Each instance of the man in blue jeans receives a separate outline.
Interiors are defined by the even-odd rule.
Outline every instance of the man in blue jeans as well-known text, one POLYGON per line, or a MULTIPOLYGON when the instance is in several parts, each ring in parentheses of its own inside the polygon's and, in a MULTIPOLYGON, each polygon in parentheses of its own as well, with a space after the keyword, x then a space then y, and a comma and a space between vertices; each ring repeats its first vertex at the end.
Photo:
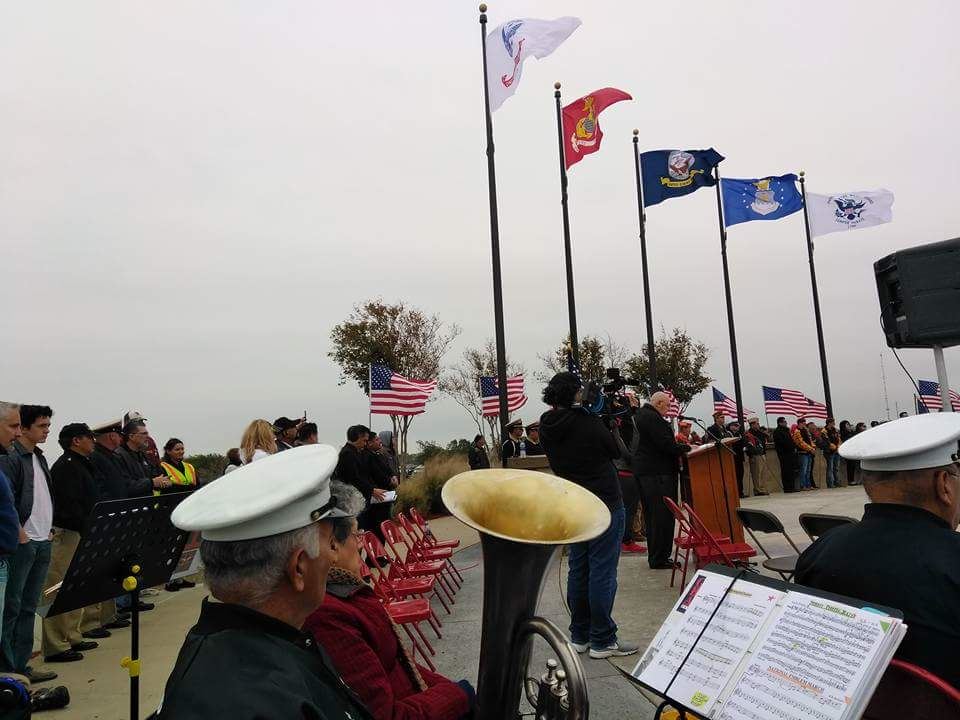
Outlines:
POLYGON ((542 415, 540 425, 541 444, 554 473, 589 490, 605 503, 611 514, 611 523, 604 533, 591 541, 569 545, 567 601, 571 614, 570 641, 578 653, 588 652, 591 658, 631 655, 638 651, 639 645, 618 639, 612 613, 617 587, 617 571, 625 520, 625 513, 618 474, 613 461, 621 456, 620 446, 602 420, 580 407, 581 382, 573 373, 563 372, 554 376, 544 391, 542 400, 553 408, 542 415))
POLYGON ((6 402, 0 402, 0 615, 2 617, 8 576, 8 571, 10 559, 18 549, 21 528, 12 490, 6 472, 17 459, 8 454, 8 449, 20 435, 20 414, 18 405, 6 402))
POLYGON ((18 547, 9 562, 2 633, 0 664, 3 670, 26 675, 33 682, 49 681, 57 677, 56 672, 29 667, 28 662, 33 649, 35 615, 50 563, 53 508, 50 473, 46 459, 40 447, 48 438, 53 412, 49 406, 23 404, 20 408, 21 435, 9 448, 7 458, 8 475, 20 526, 18 547))

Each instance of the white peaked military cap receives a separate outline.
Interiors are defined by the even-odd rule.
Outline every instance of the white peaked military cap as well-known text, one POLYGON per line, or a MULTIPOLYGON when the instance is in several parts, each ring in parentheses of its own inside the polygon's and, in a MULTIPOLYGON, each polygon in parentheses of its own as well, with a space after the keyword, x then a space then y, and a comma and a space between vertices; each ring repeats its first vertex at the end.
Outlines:
POLYGON ((858 434, 840 445, 840 455, 848 460, 861 460, 861 467, 865 470, 883 472, 926 469, 950 465, 958 460, 958 439, 960 435, 960 413, 948 412, 917 415, 899 419, 875 427, 858 434))
POLYGON ((344 517, 349 515, 335 507, 330 493, 330 479, 338 460, 338 450, 328 445, 307 445, 281 452, 245 465, 196 491, 176 507, 171 516, 173 524, 182 530, 201 531, 204 539, 214 541, 237 541, 264 538, 305 527, 324 518, 344 517))

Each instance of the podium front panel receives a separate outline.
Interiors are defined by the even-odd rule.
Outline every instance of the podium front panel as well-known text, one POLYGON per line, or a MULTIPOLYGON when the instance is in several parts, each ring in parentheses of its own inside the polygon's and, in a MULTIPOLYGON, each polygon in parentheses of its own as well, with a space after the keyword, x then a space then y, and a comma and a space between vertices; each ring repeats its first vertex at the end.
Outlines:
POLYGON ((719 449, 711 445, 698 448, 688 456, 691 497, 690 503, 712 533, 728 536, 735 542, 744 542, 743 528, 735 512, 739 505, 739 491, 733 454, 726 448, 719 449))

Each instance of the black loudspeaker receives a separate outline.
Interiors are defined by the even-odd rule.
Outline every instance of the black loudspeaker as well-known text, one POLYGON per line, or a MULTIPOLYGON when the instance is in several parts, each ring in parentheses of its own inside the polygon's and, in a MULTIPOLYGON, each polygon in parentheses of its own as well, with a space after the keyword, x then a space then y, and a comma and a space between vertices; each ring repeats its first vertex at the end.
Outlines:
POLYGON ((936 345, 945 347, 960 344, 960 238, 907 249, 887 256, 874 263, 881 313, 881 322, 888 346, 895 348, 929 348, 936 345))

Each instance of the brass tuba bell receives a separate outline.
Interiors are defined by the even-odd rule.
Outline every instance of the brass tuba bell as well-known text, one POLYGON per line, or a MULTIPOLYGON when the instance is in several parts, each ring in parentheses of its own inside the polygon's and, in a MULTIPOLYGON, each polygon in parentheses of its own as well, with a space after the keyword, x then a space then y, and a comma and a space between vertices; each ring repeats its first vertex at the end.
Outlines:
POLYGON ((586 489, 550 474, 516 469, 490 469, 465 472, 450 479, 442 489, 442 499, 452 515, 480 532, 484 563, 483 615, 477 693, 479 720, 511 720, 518 717, 522 689, 537 712, 535 717, 547 720, 588 720, 589 710, 586 681, 580 660, 564 634, 552 623, 535 615, 546 573, 560 546, 594 539, 608 528, 611 515, 602 501, 586 489), (526 678, 534 633, 543 637, 555 652, 563 669, 548 665, 548 673, 538 680, 526 678))

